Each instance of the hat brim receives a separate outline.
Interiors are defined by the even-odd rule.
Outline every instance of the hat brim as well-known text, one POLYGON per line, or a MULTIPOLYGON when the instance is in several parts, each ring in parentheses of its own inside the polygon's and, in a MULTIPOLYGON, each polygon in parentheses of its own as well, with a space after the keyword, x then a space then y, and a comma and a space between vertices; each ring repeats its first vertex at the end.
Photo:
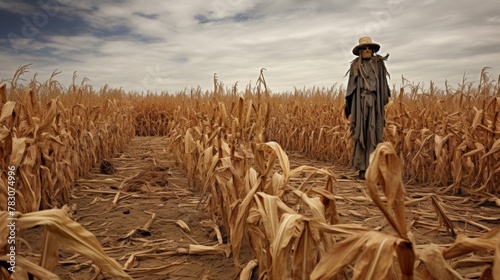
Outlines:
POLYGON ((355 47, 354 47, 352 51, 354 55, 359 56, 359 53, 360 49, 369 46, 367 47, 371 47, 374 53, 378 52, 380 49, 380 45, 375 43, 363 43, 365 44, 360 44, 355 47))

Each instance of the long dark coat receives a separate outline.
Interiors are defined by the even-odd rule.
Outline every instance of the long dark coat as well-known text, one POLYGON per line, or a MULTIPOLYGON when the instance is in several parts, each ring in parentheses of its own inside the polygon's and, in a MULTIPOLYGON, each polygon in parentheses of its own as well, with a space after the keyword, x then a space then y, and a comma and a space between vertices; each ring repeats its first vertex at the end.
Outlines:
POLYGON ((383 141, 383 131, 385 123, 385 105, 389 102, 390 92, 387 80, 388 73, 383 62, 388 58, 377 55, 369 59, 375 74, 371 76, 376 78, 376 91, 367 92, 365 89, 366 79, 370 78, 363 70, 362 61, 360 57, 353 60, 349 71, 349 78, 346 95, 346 105, 345 109, 346 119, 351 115, 350 128, 351 136, 354 142, 353 154, 351 162, 357 170, 366 170, 369 163, 369 156, 375 149, 377 144, 383 141))

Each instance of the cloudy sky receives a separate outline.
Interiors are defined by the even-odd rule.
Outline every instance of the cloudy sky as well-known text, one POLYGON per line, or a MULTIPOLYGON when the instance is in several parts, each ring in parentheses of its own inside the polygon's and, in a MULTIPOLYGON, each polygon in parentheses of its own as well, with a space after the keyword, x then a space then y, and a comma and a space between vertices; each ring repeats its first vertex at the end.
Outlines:
POLYGON ((241 90, 250 82, 254 85, 261 68, 265 68, 266 81, 273 92, 293 91, 294 87, 303 88, 339 86, 346 83, 345 73, 354 56, 351 51, 361 36, 368 35, 381 46, 380 55, 391 54, 387 66, 391 75, 390 84, 400 86, 402 75, 410 81, 427 85, 432 79, 438 87, 444 87, 445 78, 453 86, 457 85, 465 74, 467 81, 477 81, 482 67, 492 67, 489 71, 496 80, 500 71, 500 0, 471 1, 363 0, 344 1, 336 0, 188 0, 184 1, 162 0, 97 0, 81 1, 59 0, 1 0, 0 7, 0 79, 9 80, 20 65, 31 63, 30 72, 23 77, 28 80, 37 72, 39 81, 45 81, 55 69, 62 71, 56 78, 65 86, 70 86, 73 72, 77 72, 79 83, 85 76, 94 88, 100 88, 105 84, 130 91, 166 91, 174 93, 185 88, 201 86, 203 90, 212 90, 214 72, 227 87, 237 82, 241 90))

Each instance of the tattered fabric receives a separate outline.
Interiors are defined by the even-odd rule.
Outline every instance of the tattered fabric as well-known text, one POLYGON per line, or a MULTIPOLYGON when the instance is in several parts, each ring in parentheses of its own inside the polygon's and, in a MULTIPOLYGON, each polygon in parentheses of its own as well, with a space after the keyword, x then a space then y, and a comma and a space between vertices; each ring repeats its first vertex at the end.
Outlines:
POLYGON ((388 58, 377 55, 365 61, 358 57, 352 61, 349 73, 349 79, 347 88, 345 113, 347 118, 351 115, 350 130, 354 145, 351 163, 357 170, 366 170, 369 163, 369 156, 375 149, 378 143, 383 142, 383 131, 385 123, 385 112, 384 107, 388 103, 390 95, 390 90, 387 81, 388 74, 384 62, 388 58))

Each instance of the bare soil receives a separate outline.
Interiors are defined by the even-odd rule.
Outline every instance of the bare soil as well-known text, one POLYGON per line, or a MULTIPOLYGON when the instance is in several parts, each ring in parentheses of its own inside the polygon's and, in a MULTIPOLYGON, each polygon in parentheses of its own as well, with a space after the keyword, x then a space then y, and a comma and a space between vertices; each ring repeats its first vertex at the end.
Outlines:
MULTIPOLYGON (((232 257, 224 254, 208 255, 186 254, 190 243, 210 246, 219 244, 215 233, 206 223, 212 219, 212 215, 199 206, 200 194, 197 187, 189 189, 186 174, 169 149, 166 138, 156 137, 138 137, 132 139, 127 149, 104 164, 102 170, 98 165, 86 177, 78 180, 70 203, 73 208, 72 217, 98 238, 106 253, 123 265, 133 260, 131 275, 135 279, 238 279, 239 270, 235 266, 232 257), (189 231, 176 224, 180 219, 189 227, 189 231), (157 274, 153 268, 165 268, 157 274)), ((367 197, 365 182, 356 178, 356 174, 351 169, 335 166, 330 163, 312 160, 295 153, 288 153, 292 169, 303 164, 326 168, 336 174, 338 182, 334 185, 337 208, 342 223, 357 223, 369 228, 384 231, 392 230, 381 213, 367 197)), ((466 196, 436 195, 452 221, 455 233, 477 236, 500 224, 500 207, 483 199, 466 196)), ((436 193, 436 188, 424 185, 407 186, 407 218, 413 225, 411 230, 417 242, 416 246, 429 243, 449 245, 455 240, 453 235, 439 220, 428 196, 436 193)), ((62 249, 60 253, 60 264, 55 272, 63 279, 105 279, 94 264, 71 251, 62 249)), ((30 246, 22 246, 21 254, 31 259, 39 258, 43 240, 43 228, 34 228, 19 234, 30 246)), ((468 278, 477 278, 485 267, 457 267, 458 271, 468 278)), ((253 250, 247 245, 242 248, 241 260, 243 264, 254 258, 253 250)))

